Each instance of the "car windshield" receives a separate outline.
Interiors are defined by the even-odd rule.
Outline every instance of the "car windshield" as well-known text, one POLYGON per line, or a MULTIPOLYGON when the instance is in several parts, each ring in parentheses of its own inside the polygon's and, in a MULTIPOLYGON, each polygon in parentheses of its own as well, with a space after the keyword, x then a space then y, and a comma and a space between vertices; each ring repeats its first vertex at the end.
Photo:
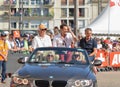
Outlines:
POLYGON ((45 48, 47 49, 43 49, 39 48, 41 49, 36 49, 30 57, 29 61, 27 62, 34 63, 42 63, 40 64, 44 63, 48 63, 63 64, 86 64, 90 63, 88 61, 87 55, 83 50, 79 50, 76 48, 77 49, 68 48, 70 49, 62 48, 50 48, 52 49, 48 48, 50 49, 45 48))

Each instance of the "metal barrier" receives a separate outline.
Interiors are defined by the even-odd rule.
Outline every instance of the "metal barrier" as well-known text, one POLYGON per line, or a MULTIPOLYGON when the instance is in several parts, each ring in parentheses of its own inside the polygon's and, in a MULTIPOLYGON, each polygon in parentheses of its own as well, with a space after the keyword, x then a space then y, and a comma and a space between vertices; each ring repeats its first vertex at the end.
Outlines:
POLYGON ((99 50, 98 49, 97 54, 95 59, 98 59, 102 61, 102 65, 99 67, 97 67, 99 73, 99 71, 119 71, 120 69, 120 52, 108 52, 105 50, 99 50))

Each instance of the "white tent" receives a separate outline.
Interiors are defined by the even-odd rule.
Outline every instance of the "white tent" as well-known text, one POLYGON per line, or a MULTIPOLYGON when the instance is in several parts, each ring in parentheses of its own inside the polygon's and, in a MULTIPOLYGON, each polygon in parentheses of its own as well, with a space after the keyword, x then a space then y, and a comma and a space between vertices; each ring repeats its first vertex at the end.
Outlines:
POLYGON ((120 0, 110 0, 110 4, 109 2, 108 4, 104 10, 102 12, 90 25, 86 26, 87 27, 92 28, 94 34, 120 34, 120 0))

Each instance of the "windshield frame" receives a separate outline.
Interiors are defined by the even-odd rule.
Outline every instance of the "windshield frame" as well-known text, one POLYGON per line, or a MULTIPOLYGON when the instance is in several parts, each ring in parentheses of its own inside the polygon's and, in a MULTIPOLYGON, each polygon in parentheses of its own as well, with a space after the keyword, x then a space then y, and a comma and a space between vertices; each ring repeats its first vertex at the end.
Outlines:
MULTIPOLYGON (((33 51, 28 60, 27 63, 39 63, 44 64, 49 62, 31 62, 32 57, 34 56, 37 51, 46 51, 47 49, 47 51, 51 50, 56 51, 73 51, 80 52, 84 54, 85 54, 85 58, 86 62, 85 64, 78 64, 81 65, 89 65, 90 63, 89 58, 88 60, 88 55, 86 51, 82 49, 78 48, 71 48, 57 47, 40 47, 42 48, 38 48, 33 51)), ((58 63, 54 62, 50 62, 50 64, 54 64, 52 63, 57 64, 73 64, 68 62, 64 63, 61 63, 64 61, 59 61, 58 63)), ((76 65, 78 65, 77 62, 76 65)))

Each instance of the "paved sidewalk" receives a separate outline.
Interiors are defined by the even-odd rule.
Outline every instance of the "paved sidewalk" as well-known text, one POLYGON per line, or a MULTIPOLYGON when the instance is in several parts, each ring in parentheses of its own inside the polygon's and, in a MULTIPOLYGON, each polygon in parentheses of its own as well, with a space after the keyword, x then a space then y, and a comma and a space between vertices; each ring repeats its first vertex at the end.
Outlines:
POLYGON ((5 84, 1 83, 0 82, 0 87, 10 87, 10 82, 11 78, 7 78, 5 81, 6 83, 5 84))

